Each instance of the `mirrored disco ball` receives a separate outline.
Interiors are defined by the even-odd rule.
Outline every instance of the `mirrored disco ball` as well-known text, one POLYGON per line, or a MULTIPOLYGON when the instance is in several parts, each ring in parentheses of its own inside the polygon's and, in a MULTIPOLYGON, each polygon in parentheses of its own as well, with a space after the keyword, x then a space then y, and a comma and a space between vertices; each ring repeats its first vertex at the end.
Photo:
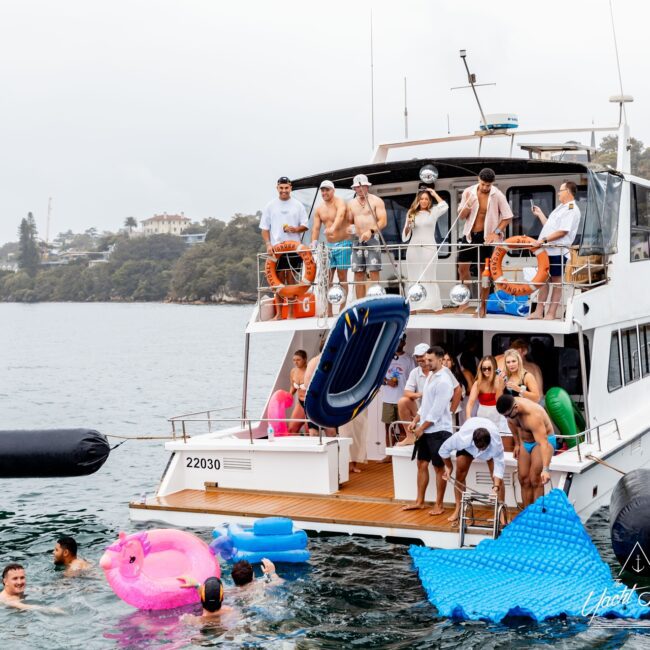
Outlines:
POLYGON ((419 172, 419 177, 422 182, 428 184, 434 183, 438 177, 439 173, 437 169, 434 165, 429 164, 422 167, 419 172))
POLYGON ((370 297, 375 297, 382 296, 386 294, 385 290, 381 285, 375 284, 370 287, 367 292, 367 296, 370 297))
POLYGON ((451 289, 450 294, 450 299, 452 303, 456 306, 460 306, 464 305, 468 303, 471 297, 470 288, 463 284, 457 284, 451 289))
POLYGON ((418 283, 411 286, 408 291, 407 298, 409 302, 415 304, 421 302, 425 299, 427 294, 426 290, 423 285, 418 283))
POLYGON ((330 287, 327 293, 327 299, 330 304, 334 305, 338 305, 342 304, 345 298, 345 294, 343 289, 339 284, 335 284, 330 287))

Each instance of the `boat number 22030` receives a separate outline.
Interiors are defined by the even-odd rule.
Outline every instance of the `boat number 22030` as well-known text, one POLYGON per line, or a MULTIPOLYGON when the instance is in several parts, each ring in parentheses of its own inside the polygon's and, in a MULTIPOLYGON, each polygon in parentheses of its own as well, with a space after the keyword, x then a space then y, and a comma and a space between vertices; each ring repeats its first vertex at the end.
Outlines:
POLYGON ((219 470, 221 465, 220 460, 216 459, 208 458, 187 457, 186 462, 186 467, 189 468, 207 469, 210 470, 219 470))

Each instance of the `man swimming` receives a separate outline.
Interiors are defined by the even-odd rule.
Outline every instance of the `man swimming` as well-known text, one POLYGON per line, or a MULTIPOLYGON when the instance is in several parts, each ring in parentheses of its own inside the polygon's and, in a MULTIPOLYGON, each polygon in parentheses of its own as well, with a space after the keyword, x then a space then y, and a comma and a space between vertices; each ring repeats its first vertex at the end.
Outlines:
POLYGON ((0 603, 13 608, 21 610, 37 610, 45 612, 63 614, 64 612, 57 608, 46 607, 34 604, 28 604, 24 602, 26 585, 26 576, 24 567, 17 563, 10 563, 4 567, 2 574, 3 589, 0 593, 0 603))
POLYGON ((57 540, 53 553, 53 560, 55 565, 65 567, 65 576, 69 576, 79 575, 79 573, 90 568, 90 563, 81 558, 77 557, 78 547, 76 540, 69 536, 63 536, 57 540))
POLYGON ((181 578, 186 582, 180 587, 185 588, 196 587, 199 592, 202 609, 201 616, 189 615, 185 615, 180 619, 186 623, 203 623, 220 620, 223 617, 234 611, 233 608, 223 604, 224 596, 224 588, 221 579, 217 577, 209 577, 201 584, 187 578, 181 578))
POLYGON ((506 417, 514 439, 514 449, 513 454, 518 463, 518 475, 521 486, 523 506, 526 507, 544 493, 544 486, 550 479, 550 463, 556 448, 556 439, 550 419, 545 410, 540 405, 525 398, 502 395, 497 401, 496 407, 498 412, 506 417))

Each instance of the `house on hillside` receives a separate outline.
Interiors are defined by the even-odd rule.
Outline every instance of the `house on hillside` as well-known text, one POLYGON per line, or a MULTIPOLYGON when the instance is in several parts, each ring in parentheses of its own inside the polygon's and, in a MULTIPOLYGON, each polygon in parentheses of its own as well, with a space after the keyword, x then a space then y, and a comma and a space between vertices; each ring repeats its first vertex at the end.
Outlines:
POLYGON ((164 213, 160 215, 155 215, 151 218, 140 221, 143 233, 146 236, 156 234, 168 234, 179 235, 190 225, 191 221, 189 218, 185 217, 183 213, 179 215, 170 215, 164 213))

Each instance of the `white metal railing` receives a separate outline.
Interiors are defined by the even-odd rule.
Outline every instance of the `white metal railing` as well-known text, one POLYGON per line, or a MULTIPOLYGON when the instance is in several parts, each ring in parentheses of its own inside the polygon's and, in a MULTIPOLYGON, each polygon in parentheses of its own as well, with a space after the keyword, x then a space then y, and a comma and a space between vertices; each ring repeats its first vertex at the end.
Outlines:
MULTIPOLYGON (((440 259, 435 245, 391 244, 385 247, 377 246, 381 253, 381 268, 378 282, 367 280, 360 282, 355 281, 352 272, 348 273, 348 284, 352 292, 356 293, 355 286, 363 284, 367 290, 378 284, 385 292, 407 297, 409 286, 421 278, 409 277, 407 257, 408 250, 414 247, 425 249, 435 261, 437 278, 435 282, 440 291, 443 307, 455 306, 448 297, 452 288, 461 283, 457 274, 458 263, 456 254, 461 247, 472 250, 476 257, 473 263, 478 269, 478 275, 463 283, 470 289, 471 297, 466 305, 477 310, 480 304, 481 273, 485 265, 485 259, 479 259, 480 245, 455 244, 444 243, 439 246, 446 252, 450 250, 451 254, 440 259)), ((600 263, 591 257, 580 258, 577 265, 568 265, 562 255, 562 270, 560 283, 549 283, 549 291, 558 286, 562 288, 558 310, 560 314, 572 297, 574 288, 585 290, 607 283, 606 264, 600 263)), ((509 284, 515 286, 532 284, 531 280, 524 277, 524 269, 536 266, 536 258, 509 254, 504 258, 503 273, 509 284)), ((316 296, 317 316, 324 316, 324 307, 327 303, 326 294, 330 287, 338 281, 334 273, 332 283, 328 278, 328 270, 320 268, 316 278, 311 284, 311 290, 316 296)), ((274 287, 269 286, 264 271, 267 260, 274 259, 265 252, 257 255, 258 265, 258 305, 262 306, 267 301, 272 302, 275 291, 274 287)), ((321 248, 312 252, 317 260, 327 260, 327 254, 321 248)), ((524 251, 529 248, 527 244, 509 245, 512 253, 518 246, 524 251)), ((490 278, 490 294, 496 290, 495 284, 490 278)), ((566 252, 575 251, 575 247, 561 247, 566 252)), ((294 272, 294 280, 299 283, 302 279, 294 272)), ((286 302, 297 302, 297 299, 285 299, 286 302)), ((426 288, 428 283, 425 279, 422 283, 426 288)), ((413 309, 417 309, 417 303, 413 303, 413 309)), ((322 242, 318 247, 325 247, 322 242)))

